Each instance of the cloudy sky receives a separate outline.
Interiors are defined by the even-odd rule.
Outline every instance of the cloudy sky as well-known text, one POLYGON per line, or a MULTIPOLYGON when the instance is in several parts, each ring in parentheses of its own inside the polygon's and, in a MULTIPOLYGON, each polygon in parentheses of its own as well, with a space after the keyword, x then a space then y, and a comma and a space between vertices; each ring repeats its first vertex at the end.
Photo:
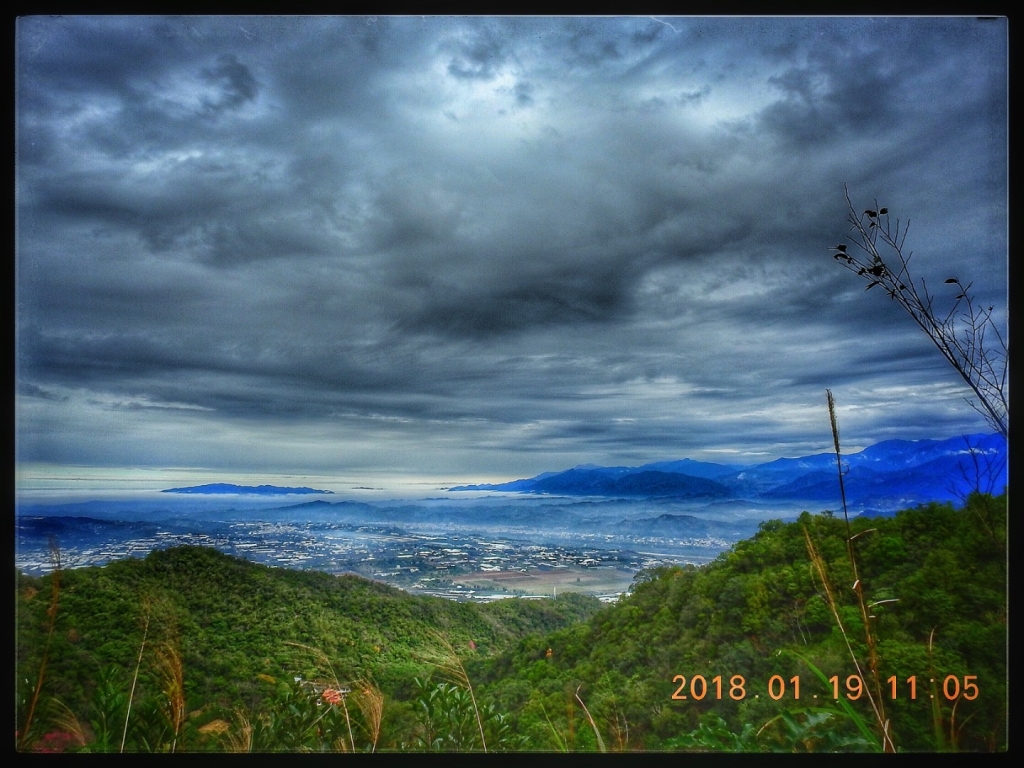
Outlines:
POLYGON ((417 16, 314 18, 27 17, 17 27, 17 441, 20 483, 41 477, 199 469, 219 478, 313 476, 349 483, 404 477, 447 481, 512 479, 586 462, 631 465, 672 458, 754 463, 830 449, 825 388, 835 393, 845 448, 852 451, 886 438, 938 438, 991 430, 964 400, 967 388, 900 308, 838 265, 828 251, 848 233, 845 182, 859 211, 877 203, 910 222, 913 265, 943 302, 953 297, 945 277, 967 279, 1004 322, 1007 302, 1007 27, 1006 20, 853 18, 446 18, 417 16))

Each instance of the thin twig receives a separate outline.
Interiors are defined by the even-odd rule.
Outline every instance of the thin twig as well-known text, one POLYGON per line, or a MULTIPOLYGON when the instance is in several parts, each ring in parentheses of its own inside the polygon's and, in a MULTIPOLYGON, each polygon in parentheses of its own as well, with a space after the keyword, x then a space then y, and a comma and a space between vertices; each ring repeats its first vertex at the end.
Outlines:
POLYGON ((971 292, 974 283, 963 284, 957 276, 944 280, 958 291, 948 312, 942 317, 935 308, 935 300, 923 278, 916 284, 909 269, 912 252, 904 252, 909 221, 902 228, 898 218, 893 225, 887 208, 876 206, 858 215, 851 201, 848 188, 844 185, 851 234, 846 237, 864 256, 857 256, 843 243, 832 248, 834 258, 843 266, 868 281, 866 291, 878 286, 906 311, 970 388, 977 400, 966 401, 985 417, 991 427, 1008 438, 1008 346, 992 316, 995 307, 978 306, 971 292), (883 257, 882 250, 891 251, 890 262, 883 257), (985 338, 990 331, 994 339, 985 338))

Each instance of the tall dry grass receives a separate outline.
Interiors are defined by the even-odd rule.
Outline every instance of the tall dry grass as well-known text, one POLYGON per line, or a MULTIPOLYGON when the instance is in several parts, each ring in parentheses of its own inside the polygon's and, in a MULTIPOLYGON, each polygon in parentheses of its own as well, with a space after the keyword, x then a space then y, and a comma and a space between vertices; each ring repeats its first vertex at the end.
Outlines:
POLYGON ((380 737, 384 703, 384 694, 371 681, 363 680, 354 684, 355 700, 362 714, 368 737, 370 739, 371 753, 375 752, 380 737))
POLYGON ((44 684, 52 639, 55 629, 59 604, 62 567, 60 550, 55 538, 51 537, 49 541, 50 557, 53 568, 51 575, 51 601, 47 610, 48 622, 47 634, 36 682, 27 710, 25 721, 17 736, 17 747, 19 751, 24 751, 29 747, 32 736, 31 730, 42 689, 44 684))
POLYGON ((232 728, 227 733, 225 740, 226 750, 230 752, 243 753, 249 753, 253 752, 254 736, 254 727, 245 712, 241 708, 234 711, 232 728))
POLYGON ((458 654, 448 639, 440 632, 435 630, 431 633, 436 644, 425 656, 425 660, 437 668, 449 681, 467 690, 470 696, 479 730, 483 752, 488 752, 482 719, 470 679, 458 654))
POLYGON ((320 649, 306 644, 288 641, 287 645, 306 651, 315 659, 319 668, 326 672, 331 681, 332 691, 338 694, 337 701, 341 706, 345 715, 349 739, 347 744, 342 740, 338 740, 335 745, 341 751, 356 751, 347 701, 350 695, 361 714, 371 753, 375 752, 381 735, 385 696, 370 678, 361 678, 345 683, 341 681, 329 656, 320 649))
POLYGON ((833 439, 846 533, 846 548, 853 581, 852 586, 863 624, 868 655, 867 668, 870 673, 871 684, 867 685, 868 678, 852 645, 848 632, 841 619, 835 591, 831 584, 825 563, 814 544, 809 532, 804 528, 805 539, 809 557, 822 585, 827 603, 843 638, 859 677, 865 683, 864 689, 869 701, 885 752, 895 752, 895 746, 890 731, 890 721, 886 716, 879 672, 879 659, 875 634, 872 629, 871 618, 858 569, 854 538, 850 525, 845 491, 844 472, 842 464, 839 430, 835 412, 835 403, 831 390, 826 390, 828 410, 833 439))
POLYGON ((881 677, 878 670, 879 662, 876 639, 871 629, 870 615, 863 591, 863 584, 859 575, 853 536, 851 532, 845 492, 844 471, 842 467, 839 430, 835 414, 835 403, 831 390, 826 390, 829 415, 836 456, 837 468, 847 535, 846 544, 853 580, 853 591, 855 592, 865 632, 865 640, 868 651, 868 663, 875 691, 880 720, 885 723, 884 698, 882 694, 881 677))
POLYGON ((174 753, 186 719, 186 703, 184 693, 184 679, 182 658, 174 641, 165 641, 156 651, 157 668, 160 678, 161 690, 165 698, 164 713, 172 732, 170 752, 174 753))

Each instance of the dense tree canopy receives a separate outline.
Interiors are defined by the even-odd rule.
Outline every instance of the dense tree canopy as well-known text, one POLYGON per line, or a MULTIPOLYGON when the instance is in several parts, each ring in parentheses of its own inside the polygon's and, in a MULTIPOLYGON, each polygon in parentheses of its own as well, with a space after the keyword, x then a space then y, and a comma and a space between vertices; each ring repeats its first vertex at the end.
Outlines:
MULTIPOLYGON (((639 573, 630 595, 603 609, 595 599, 569 593, 547 601, 508 600, 482 606, 411 595, 362 578, 268 568, 195 546, 153 552, 144 559, 60 572, 60 581, 17 575, 19 725, 32 721, 20 747, 147 750, 188 749, 483 749, 600 750, 666 749, 799 750, 879 749, 880 730, 867 696, 852 694, 869 688, 866 631, 853 592, 845 522, 828 514, 803 514, 795 522, 770 521, 708 566, 667 567, 639 573), (866 680, 856 681, 855 657, 866 680)), ((974 495, 962 509, 933 503, 886 518, 859 517, 850 521, 858 572, 870 609, 869 632, 878 654, 880 700, 896 747, 911 750, 995 750, 1006 744, 1006 498, 974 495)))

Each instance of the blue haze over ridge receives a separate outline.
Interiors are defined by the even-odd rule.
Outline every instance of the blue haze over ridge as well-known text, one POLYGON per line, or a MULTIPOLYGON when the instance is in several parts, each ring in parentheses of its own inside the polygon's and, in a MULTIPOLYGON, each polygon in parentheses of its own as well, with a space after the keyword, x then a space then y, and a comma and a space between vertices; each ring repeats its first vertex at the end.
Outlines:
POLYGON ((247 494, 265 496, 323 494, 334 494, 329 490, 318 490, 306 487, 283 487, 271 485, 246 486, 224 483, 212 483, 198 486, 164 489, 162 493, 201 494, 247 494))
MULTIPOLYGON (((545 551, 564 566, 597 560, 624 575, 661 564, 707 562, 738 541, 753 535, 765 519, 794 519, 803 511, 841 510, 834 452, 748 465, 719 465, 688 460, 655 462, 638 467, 601 467, 589 464, 507 483, 451 488, 449 497, 366 501, 320 498, 289 504, 280 496, 245 493, 151 493, 147 498, 16 504, 16 567, 30 573, 45 573, 49 567, 49 541, 57 539, 65 568, 96 565, 180 544, 197 544, 276 566, 356 573, 417 592, 432 589, 437 579, 475 572, 500 550, 516 568, 528 567, 534 552, 545 551), (436 571, 431 564, 457 559, 436 571)), ((849 512, 853 515, 892 515, 898 510, 934 501, 959 504, 974 490, 1000 494, 1007 484, 1007 446, 1002 436, 977 434, 942 440, 890 440, 842 457, 849 512)))
MULTIPOLYGON (((589 464, 501 484, 480 484, 452 487, 452 491, 509 491, 534 494, 693 499, 800 500, 834 503, 838 498, 837 467, 834 452, 795 458, 782 458, 759 465, 732 466, 689 460, 658 462, 635 467, 601 467, 589 464)), ((999 494, 1006 483, 1007 442, 998 434, 976 434, 940 440, 888 440, 842 457, 847 502, 861 511, 893 511, 897 508, 932 501, 960 501, 974 489, 999 494)))

